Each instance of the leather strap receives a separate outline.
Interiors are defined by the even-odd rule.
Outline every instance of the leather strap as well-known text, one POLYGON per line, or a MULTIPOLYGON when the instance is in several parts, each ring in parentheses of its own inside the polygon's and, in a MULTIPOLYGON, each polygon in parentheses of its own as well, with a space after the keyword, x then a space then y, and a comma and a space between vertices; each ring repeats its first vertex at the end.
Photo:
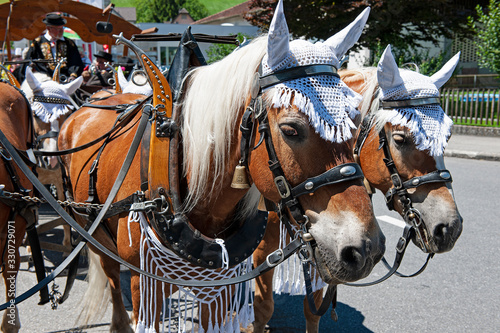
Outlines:
POLYGON ((309 76, 326 75, 339 77, 337 70, 334 66, 326 64, 322 64, 320 65, 314 65, 300 66, 287 69, 281 71, 275 72, 271 74, 260 77, 260 86, 262 90, 280 83, 300 78, 308 77, 309 76))
POLYGON ((440 104, 440 98, 438 97, 425 97, 421 98, 418 98, 402 100, 380 100, 380 106, 385 109, 392 108, 392 109, 397 108, 402 108, 416 106, 421 106, 435 104, 440 104))
POLYGON ((382 282, 386 280, 390 277, 395 274, 401 263, 405 252, 408 245, 415 232, 413 227, 406 224, 403 233, 403 234, 400 238, 396 246, 396 253, 393 265, 388 272, 384 276, 379 279, 372 282, 362 283, 345 283, 345 285, 356 287, 363 287, 372 286, 382 282))
POLYGON ((310 310, 313 315, 319 316, 323 316, 326 312, 331 304, 333 304, 332 312, 335 312, 335 307, 337 292, 337 285, 328 285, 326 293, 319 308, 317 308, 314 300, 314 296, 311 283, 310 272, 310 263, 304 262, 302 266, 305 280, 306 293, 306 297, 310 310))
POLYGON ((303 182, 292 189, 293 195, 297 197, 306 194, 312 193, 319 188, 324 186, 352 180, 364 178, 361 168, 357 163, 346 163, 341 165, 340 165, 333 168, 316 177, 312 177, 303 182))

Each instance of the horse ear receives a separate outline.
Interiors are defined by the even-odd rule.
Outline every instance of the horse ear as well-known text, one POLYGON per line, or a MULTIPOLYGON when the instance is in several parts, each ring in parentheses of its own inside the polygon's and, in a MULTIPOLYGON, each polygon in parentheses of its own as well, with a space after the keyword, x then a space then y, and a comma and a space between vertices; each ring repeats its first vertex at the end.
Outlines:
POLYGON ((64 90, 65 90, 68 95, 71 95, 80 87, 83 82, 83 78, 84 77, 80 76, 78 78, 74 80, 67 84, 63 85, 64 90))
POLYGON ((327 39, 324 43, 324 45, 328 45, 332 50, 338 59, 341 59, 344 55, 358 40, 362 32, 368 18, 370 11, 370 7, 366 7, 362 12, 354 21, 345 28, 339 32, 327 39))
POLYGON ((430 77, 430 78, 434 84, 435 84, 438 89, 441 87, 449 80, 453 73, 459 61, 460 56, 460 52, 458 52, 455 56, 450 59, 441 69, 430 77))
POLYGON ((383 90, 387 90, 400 85, 404 83, 404 82, 400 75, 398 66, 391 51, 391 47, 389 44, 384 51, 382 55, 378 64, 377 77, 379 85, 383 90))
POLYGON ((31 90, 35 92, 35 91, 39 91, 41 89, 41 85, 40 81, 36 78, 32 71, 30 67, 28 66, 26 70, 26 80, 31 90))
POLYGON ((288 28, 284 14, 282 0, 280 0, 277 6, 275 11, 274 16, 270 25, 268 36, 268 48, 267 52, 268 58, 268 65, 272 68, 279 64, 282 60, 286 58, 289 50, 289 33, 288 28))
POLYGON ((118 66, 117 72, 118 74, 118 83, 122 89, 122 90, 126 88, 128 84, 129 83, 125 77, 122 69, 121 66, 118 66))

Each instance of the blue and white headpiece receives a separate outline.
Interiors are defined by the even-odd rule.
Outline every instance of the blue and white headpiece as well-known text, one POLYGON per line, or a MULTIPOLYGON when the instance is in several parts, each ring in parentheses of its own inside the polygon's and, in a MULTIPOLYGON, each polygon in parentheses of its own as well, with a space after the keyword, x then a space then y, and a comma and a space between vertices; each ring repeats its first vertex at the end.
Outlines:
MULTIPOLYGON (((292 104, 309 117, 310 122, 320 136, 329 141, 340 143, 350 139, 355 126, 353 120, 359 113, 357 108, 361 100, 361 96, 352 90, 336 76, 322 75, 315 75, 286 81, 273 86, 274 92, 271 101, 273 107, 288 107, 292 104)), ((295 40, 289 43, 289 33, 284 14, 282 0, 280 0, 271 23, 268 36, 268 50, 262 61, 262 76, 272 74, 281 70, 302 66, 324 64, 331 65, 338 69, 340 65, 339 59, 356 43, 362 33, 371 8, 366 8, 351 24, 338 33, 323 42, 318 42, 314 44, 304 40, 295 40)))
MULTIPOLYGON (((420 98, 439 97, 439 88, 449 80, 459 60, 460 52, 451 59, 436 73, 429 77, 413 71, 399 69, 393 56, 389 45, 382 55, 378 65, 377 77, 380 88, 380 101, 396 101, 416 99, 420 98)), ((407 127, 413 135, 416 146, 419 150, 429 150, 431 156, 437 156, 442 155, 450 135, 453 122, 445 113, 440 104, 431 104, 384 109, 379 111, 384 120, 393 124, 407 127)))

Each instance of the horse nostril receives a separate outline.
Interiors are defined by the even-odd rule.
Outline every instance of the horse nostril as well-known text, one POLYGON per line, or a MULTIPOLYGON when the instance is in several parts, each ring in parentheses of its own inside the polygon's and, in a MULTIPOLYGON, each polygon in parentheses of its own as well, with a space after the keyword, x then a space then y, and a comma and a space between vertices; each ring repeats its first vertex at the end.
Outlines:
POLYGON ((364 267, 366 258, 365 251, 352 246, 343 249, 340 253, 340 259, 344 266, 349 269, 356 270, 360 269, 364 267))
POLYGON ((443 224, 438 224, 434 229, 433 237, 437 243, 441 243, 445 242, 448 237, 449 239, 449 229, 447 225, 443 224))

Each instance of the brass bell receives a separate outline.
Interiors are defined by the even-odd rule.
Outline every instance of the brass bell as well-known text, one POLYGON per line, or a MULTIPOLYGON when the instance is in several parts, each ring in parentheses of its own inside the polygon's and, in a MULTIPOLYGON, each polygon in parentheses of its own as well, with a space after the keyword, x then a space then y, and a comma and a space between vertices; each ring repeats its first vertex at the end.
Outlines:
POLYGON ((239 189, 246 189, 250 188, 250 187, 247 175, 246 167, 243 165, 236 165, 231 185, 232 188, 239 189))

